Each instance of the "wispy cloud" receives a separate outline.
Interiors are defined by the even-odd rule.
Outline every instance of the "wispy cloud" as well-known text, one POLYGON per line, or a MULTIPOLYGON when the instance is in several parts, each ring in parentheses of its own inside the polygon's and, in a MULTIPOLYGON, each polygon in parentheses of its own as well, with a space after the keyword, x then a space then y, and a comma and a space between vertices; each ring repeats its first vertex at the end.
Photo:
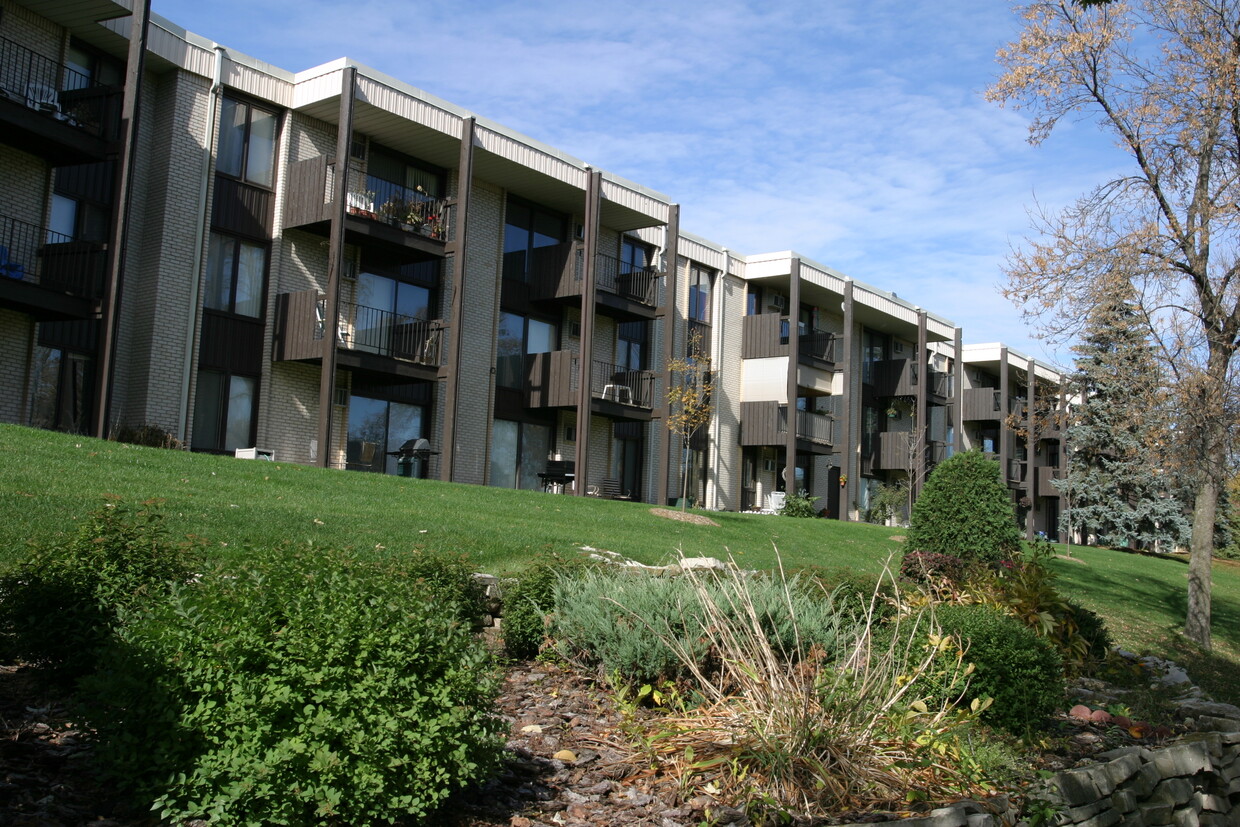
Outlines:
POLYGON ((1027 234, 1026 206, 1036 198, 1053 207, 1067 204, 1119 162, 1093 127, 1073 124, 1041 150, 1027 146, 1025 118, 985 102, 980 93, 996 74, 993 53, 1016 33, 1018 21, 1005 5, 983 0, 946 3, 899 0, 798 0, 776 3, 735 0, 639 0, 624 4, 586 4, 556 0, 415 4, 393 0, 268 0, 264 2, 155 0, 155 10, 190 29, 295 72, 346 55, 624 177, 667 194, 682 205, 683 228, 745 254, 789 248, 916 302, 964 326, 967 341, 1005 340, 1028 353, 1041 354, 1013 307, 998 294, 1003 256, 1027 234))

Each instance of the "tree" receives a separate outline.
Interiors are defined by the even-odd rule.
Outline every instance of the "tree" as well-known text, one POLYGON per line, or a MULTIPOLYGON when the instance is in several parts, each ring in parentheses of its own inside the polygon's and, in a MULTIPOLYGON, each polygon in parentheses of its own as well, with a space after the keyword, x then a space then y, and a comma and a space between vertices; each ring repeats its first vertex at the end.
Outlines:
POLYGON ((1095 118, 1131 159, 1128 173, 1099 186, 1062 211, 1033 214, 1039 237, 1008 257, 1006 293, 1051 337, 1070 336, 1106 292, 1106 283, 1119 278, 1133 284, 1136 311, 1156 342, 1178 414, 1175 445, 1183 478, 1191 486, 1193 511, 1185 633, 1205 648, 1210 646, 1211 555, 1218 498, 1226 475, 1229 436, 1236 419, 1230 405, 1240 324, 1240 206, 1240 72, 1240 0, 1140 0, 1086 4, 1046 0, 1023 7, 1025 26, 1018 40, 997 53, 1004 72, 987 93, 992 100, 1031 110, 1030 142, 1040 145, 1063 118, 1095 118))
POLYGON ((994 563, 1019 556, 1023 537, 1016 523, 1009 492, 1000 477, 999 463, 976 451, 956 453, 934 469, 922 493, 913 506, 906 545, 912 551, 941 553, 969 560, 994 563))
POLYGON ((710 368, 711 360, 702 342, 700 333, 695 332, 689 340, 688 357, 672 360, 669 365, 673 380, 668 390, 669 409, 667 423, 669 431, 680 438, 682 447, 682 478, 681 509, 686 509, 690 464, 688 460, 691 439, 699 429, 709 423, 713 412, 713 379, 710 368))
POLYGON ((1072 350, 1077 354, 1071 388, 1078 399, 1064 438, 1070 450, 1067 478, 1053 481, 1070 506, 1064 513, 1069 529, 1078 526, 1095 535, 1099 544, 1144 547, 1162 543, 1173 547, 1188 540, 1189 526, 1181 501, 1171 495, 1162 447, 1170 443, 1161 379, 1154 351, 1134 304, 1131 284, 1126 279, 1113 282, 1114 292, 1100 299, 1086 320, 1083 338, 1072 350))

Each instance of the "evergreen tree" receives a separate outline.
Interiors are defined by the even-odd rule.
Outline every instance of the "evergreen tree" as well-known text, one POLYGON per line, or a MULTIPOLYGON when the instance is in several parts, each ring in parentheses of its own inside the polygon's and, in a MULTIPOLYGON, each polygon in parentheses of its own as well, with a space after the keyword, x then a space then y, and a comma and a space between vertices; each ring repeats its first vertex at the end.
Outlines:
POLYGON ((966 451, 954 455, 935 468, 913 507, 905 546, 908 550, 946 554, 966 560, 993 563, 1015 558, 1021 552, 1022 536, 1016 524, 1010 494, 1000 477, 999 464, 977 451, 966 451))
POLYGON ((1155 354, 1136 311, 1130 283, 1122 279, 1106 289, 1087 319, 1081 342, 1072 349, 1077 354, 1073 384, 1078 399, 1066 437, 1069 454, 1067 478, 1054 481, 1067 503, 1061 518, 1065 529, 1078 528, 1094 536, 1097 543, 1112 546, 1157 547, 1167 551, 1188 541, 1190 526, 1183 503, 1172 494, 1168 470, 1162 460, 1161 449, 1168 441, 1166 410, 1155 354))

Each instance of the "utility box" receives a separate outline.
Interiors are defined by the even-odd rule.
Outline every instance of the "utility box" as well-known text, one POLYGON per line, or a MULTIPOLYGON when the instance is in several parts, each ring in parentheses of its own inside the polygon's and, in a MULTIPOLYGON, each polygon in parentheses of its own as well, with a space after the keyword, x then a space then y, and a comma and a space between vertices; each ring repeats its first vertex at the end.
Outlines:
POLYGON ((253 447, 251 448, 239 448, 235 449, 235 457, 243 459, 259 459, 269 461, 274 461, 274 450, 253 447))

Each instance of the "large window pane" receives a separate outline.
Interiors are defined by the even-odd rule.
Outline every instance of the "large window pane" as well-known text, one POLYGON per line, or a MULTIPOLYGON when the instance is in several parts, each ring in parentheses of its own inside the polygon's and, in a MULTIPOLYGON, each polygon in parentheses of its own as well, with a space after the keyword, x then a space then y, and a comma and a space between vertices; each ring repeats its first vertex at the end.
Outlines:
POLYGON ((224 450, 230 452, 237 448, 252 447, 252 418, 255 390, 257 382, 254 378, 237 376, 232 376, 230 382, 224 450))
POLYGON ((522 433, 521 446, 521 459, 519 471, 519 488, 536 491, 543 486, 538 474, 546 469, 547 461, 551 451, 551 427, 526 423, 521 426, 522 433))
POLYGON ((77 201, 59 194, 53 194, 51 204, 47 239, 47 243, 61 243, 73 240, 76 234, 77 201))
POLYGON ((524 357, 524 317, 509 313, 501 313, 498 334, 497 349, 496 382, 499 387, 520 388, 522 384, 524 357))
POLYGON ((217 169, 224 174, 237 177, 241 177, 245 143, 246 117, 248 107, 226 97, 221 103, 221 119, 217 155, 217 169))
POLYGON ((557 330, 555 325, 536 319, 529 319, 527 338, 525 349, 525 354, 547 353, 552 352, 556 346, 557 330))
POLYGON ((223 374, 211 371, 200 371, 198 375, 193 428, 193 443, 196 448, 217 449, 220 445, 220 437, 221 405, 223 401, 223 374))
POLYGON ((346 451, 346 467, 350 469, 379 472, 384 471, 385 461, 387 402, 356 396, 350 396, 348 412, 348 433, 346 451))
POLYGON ((265 247, 241 242, 236 284, 234 312, 243 315, 254 317, 261 317, 263 276, 265 261, 265 247))
MULTIPOLYGON (((423 437, 422 418, 423 410, 421 406, 393 402, 389 404, 388 419, 387 452, 397 452, 408 440, 423 437)), ((399 470, 397 457, 388 456, 386 469, 388 474, 397 474, 399 470)), ((412 476, 423 477, 422 460, 415 459, 412 476)))
POLYGON ((273 180, 276 122, 276 116, 272 113, 259 110, 252 110, 248 154, 246 162, 246 179, 259 185, 271 187, 273 180))
POLYGON ((519 437, 519 423, 503 420, 495 420, 493 424, 490 463, 490 485, 497 487, 517 488, 516 466, 519 437))
POLYGON ((225 311, 229 310, 235 241, 212 233, 210 240, 207 263, 206 283, 204 287, 204 307, 225 311))

